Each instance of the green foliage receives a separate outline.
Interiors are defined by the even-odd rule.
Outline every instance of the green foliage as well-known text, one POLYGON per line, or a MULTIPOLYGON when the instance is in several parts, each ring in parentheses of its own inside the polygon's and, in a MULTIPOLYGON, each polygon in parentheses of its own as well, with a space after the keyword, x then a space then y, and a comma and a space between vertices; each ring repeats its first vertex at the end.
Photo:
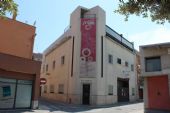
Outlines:
POLYGON ((6 15, 8 13, 12 14, 17 15, 18 8, 17 10, 18 5, 12 0, 0 0, 0 17, 2 17, 6 15))
POLYGON ((141 16, 145 18, 147 17, 150 17, 152 21, 156 21, 157 23, 162 24, 166 22, 170 22, 170 0, 119 0, 119 6, 117 10, 115 10, 115 12, 120 14, 125 15, 125 21, 127 21, 129 16, 130 15, 135 14, 135 15, 139 16, 143 15, 141 16))

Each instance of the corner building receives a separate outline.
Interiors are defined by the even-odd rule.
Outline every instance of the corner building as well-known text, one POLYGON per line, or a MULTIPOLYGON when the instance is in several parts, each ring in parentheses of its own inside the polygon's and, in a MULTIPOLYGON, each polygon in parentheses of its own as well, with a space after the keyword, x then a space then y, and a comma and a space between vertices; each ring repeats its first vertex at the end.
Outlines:
POLYGON ((33 26, 20 22, 19 21, 7 18, 0 18, 0 40, 1 38, 0 45, 0 110, 3 109, 23 109, 31 108, 35 109, 38 108, 38 103, 40 84, 40 76, 41 62, 36 61, 32 59, 33 55, 33 48, 36 28, 33 26))
POLYGON ((145 111, 156 110, 164 110, 161 112, 165 111, 170 112, 170 43, 168 42, 166 43, 162 43, 147 45, 140 46, 141 62, 141 75, 144 79, 144 105, 145 111))
POLYGON ((137 88, 137 84, 135 66, 135 54, 133 44, 124 38, 119 34, 108 26, 106 24, 106 18, 105 11, 98 6, 88 9, 80 6, 75 9, 71 15, 69 28, 65 31, 63 35, 52 44, 44 51, 43 56, 41 76, 42 77, 47 79, 47 85, 42 86, 41 95, 45 98, 63 102, 76 104, 95 105, 99 105, 110 104, 119 102, 124 101, 136 101, 138 93, 137 88))

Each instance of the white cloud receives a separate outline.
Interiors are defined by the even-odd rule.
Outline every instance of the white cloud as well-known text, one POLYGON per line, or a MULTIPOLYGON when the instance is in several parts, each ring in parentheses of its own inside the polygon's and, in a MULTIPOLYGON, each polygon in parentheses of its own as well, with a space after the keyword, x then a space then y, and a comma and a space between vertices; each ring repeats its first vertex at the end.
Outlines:
POLYGON ((136 47, 137 51, 140 45, 144 45, 158 43, 170 42, 170 29, 165 27, 158 27, 160 28, 156 28, 145 32, 142 32, 130 35, 128 38, 130 40, 134 42, 135 44, 135 49, 136 47))

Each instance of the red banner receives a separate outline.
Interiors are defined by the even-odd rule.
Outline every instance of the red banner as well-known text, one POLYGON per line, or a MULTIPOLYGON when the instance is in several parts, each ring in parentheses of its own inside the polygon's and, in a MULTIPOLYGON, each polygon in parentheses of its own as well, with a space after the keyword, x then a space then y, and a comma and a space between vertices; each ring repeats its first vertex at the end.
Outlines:
POLYGON ((81 57, 82 59, 80 60, 85 60, 87 62, 95 62, 96 60, 96 19, 94 18, 82 18, 81 21, 81 57))

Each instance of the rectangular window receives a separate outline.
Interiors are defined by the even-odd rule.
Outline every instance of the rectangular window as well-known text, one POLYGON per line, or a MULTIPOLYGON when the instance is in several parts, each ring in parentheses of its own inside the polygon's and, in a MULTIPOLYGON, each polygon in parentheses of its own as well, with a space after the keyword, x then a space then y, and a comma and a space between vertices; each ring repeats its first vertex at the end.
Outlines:
POLYGON ((113 64, 113 56, 109 54, 108 57, 108 62, 111 64, 113 64))
POLYGON ((47 85, 44 85, 44 93, 47 93, 47 85))
POLYGON ((131 71, 134 71, 134 66, 135 65, 131 64, 131 71))
POLYGON ((0 109, 12 109, 14 107, 15 97, 17 96, 15 96, 16 94, 15 93, 17 92, 16 88, 17 82, 16 84, 17 80, 13 79, 0 78, 0 109))
POLYGON ((108 95, 113 95, 113 85, 109 85, 108 88, 108 95))
POLYGON ((135 88, 132 88, 132 96, 136 95, 135 94, 135 88))
POLYGON ((48 63, 46 66, 46 72, 48 72, 48 63))
POLYGON ((8 86, 4 86, 2 87, 3 91, 3 97, 6 97, 11 96, 11 89, 10 85, 8 86))
POLYGON ((117 58, 117 63, 120 64, 121 64, 121 59, 119 58, 117 58))
POLYGON ((160 57, 152 57, 150 58, 145 58, 145 71, 148 72, 161 71, 161 62, 160 57))
POLYGON ((61 64, 63 65, 65 62, 65 56, 62 56, 61 59, 61 64))
POLYGON ((42 73, 43 72, 44 74, 45 70, 45 65, 43 65, 42 73))
POLYGON ((55 59, 53 62, 52 68, 55 69, 55 59))
POLYGON ((54 85, 50 85, 50 93, 54 93, 54 85))
POLYGON ((64 94, 64 84, 59 84, 58 87, 58 93, 60 94, 64 94))
POLYGON ((125 61, 125 66, 128 67, 129 65, 127 61, 125 61))

